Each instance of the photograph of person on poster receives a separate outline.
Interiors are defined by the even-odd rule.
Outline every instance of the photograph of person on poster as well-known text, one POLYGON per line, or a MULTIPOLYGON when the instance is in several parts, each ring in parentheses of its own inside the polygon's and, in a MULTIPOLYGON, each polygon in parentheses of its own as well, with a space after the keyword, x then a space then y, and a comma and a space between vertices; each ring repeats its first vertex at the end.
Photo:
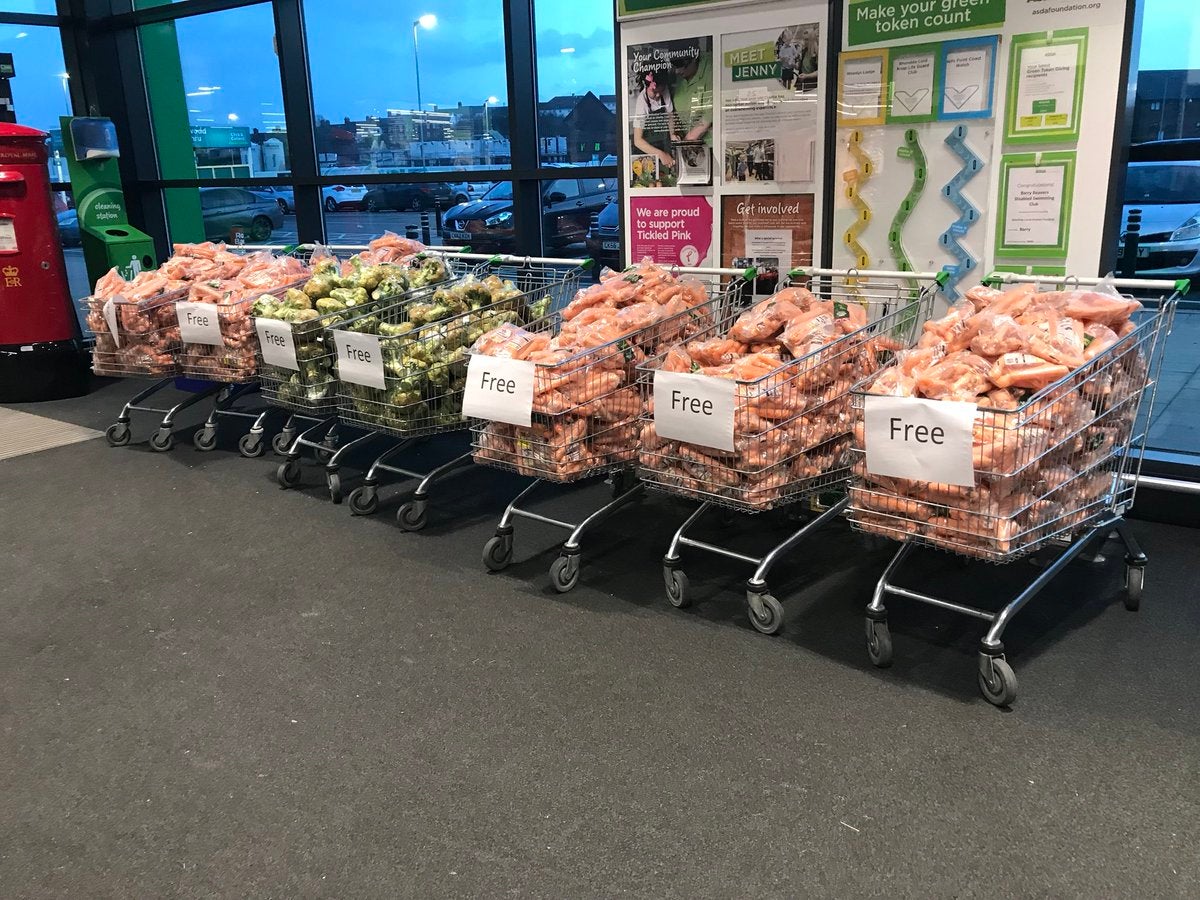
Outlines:
POLYGON ((675 42, 673 60, 675 80, 674 94, 676 111, 684 141, 704 140, 710 147, 712 143, 713 102, 712 61, 710 39, 694 39, 686 41, 675 42))
POLYGON ((712 38, 704 37, 629 46, 626 80, 630 152, 629 186, 636 188, 673 187, 680 184, 710 184, 712 176, 712 38))
POLYGON ((632 124, 632 141, 635 149, 654 159, 662 166, 674 168, 676 160, 671 146, 678 137, 671 132, 676 123, 673 101, 669 87, 660 81, 662 74, 654 71, 638 72, 634 81, 639 87, 634 102, 632 124))

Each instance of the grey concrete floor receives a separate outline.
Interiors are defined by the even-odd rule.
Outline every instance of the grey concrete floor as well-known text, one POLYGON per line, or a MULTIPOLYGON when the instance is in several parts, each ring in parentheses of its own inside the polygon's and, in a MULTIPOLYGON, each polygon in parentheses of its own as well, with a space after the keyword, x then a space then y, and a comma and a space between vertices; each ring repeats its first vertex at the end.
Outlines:
MULTIPOLYGON (((840 524, 786 560, 771 578, 789 613, 784 634, 768 639, 749 628, 740 589, 746 569, 691 553, 685 561, 699 604, 678 612, 664 602, 658 559, 688 506, 652 497, 586 543, 581 586, 564 597, 550 589, 547 569, 561 535, 524 522, 517 527, 515 565, 499 576, 484 572, 479 550, 522 480, 486 470, 469 471, 439 491, 427 532, 404 535, 390 518, 404 488, 389 486, 380 515, 358 519, 323 498, 311 467, 303 490, 284 492, 272 481, 275 459, 244 460, 231 451, 236 425, 208 455, 184 445, 166 455, 90 442, 0 462, 0 892, 5 897, 997 897, 1193 897, 1200 877, 1200 724, 1195 697, 1200 609, 1195 602, 1195 533, 1137 522, 1151 560, 1143 610, 1130 614, 1119 604, 1120 556, 1070 567, 1005 635, 1022 694, 1010 711, 995 710, 978 696, 973 675, 979 623, 897 602, 891 611, 897 663, 887 672, 871 668, 862 645, 862 609, 892 547, 866 543, 840 524)), ((965 566, 933 553, 917 556, 909 582, 984 604, 997 603, 1032 567, 965 566)), ((133 387, 116 381, 84 399, 21 408, 102 429, 133 387)), ((750 519, 722 536, 754 548, 783 533, 767 519, 750 519)), ((606 495, 598 485, 560 494, 545 506, 575 516, 606 495)), ((137 419, 135 441, 151 431, 137 419)))

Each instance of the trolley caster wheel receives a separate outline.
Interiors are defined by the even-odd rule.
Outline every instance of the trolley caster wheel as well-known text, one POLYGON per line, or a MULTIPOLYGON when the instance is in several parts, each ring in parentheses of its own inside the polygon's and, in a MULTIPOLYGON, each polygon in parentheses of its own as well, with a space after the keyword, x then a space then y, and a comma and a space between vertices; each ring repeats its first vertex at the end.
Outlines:
POLYGON ((748 615, 751 623, 757 631, 767 635, 775 635, 781 630, 784 619, 784 613, 782 605, 774 596, 768 593, 757 594, 747 591, 748 615), (761 614, 756 608, 756 599, 761 607, 761 614))
POLYGON ((323 463, 328 463, 332 458, 337 449, 337 445, 322 442, 314 451, 316 459, 323 463))
POLYGON ((106 440, 111 447, 120 447, 128 445, 131 439, 131 433, 127 424, 118 422, 110 426, 106 429, 105 436, 106 440))
POLYGON ((168 430, 160 429, 152 435, 149 442, 151 449, 157 452, 166 452, 171 450, 174 445, 174 435, 168 430))
POLYGON ((407 532, 414 532, 423 529, 428 522, 425 501, 421 500, 407 502, 401 505, 397 512, 397 523, 401 529, 407 532))
POLYGON ((513 548, 512 535, 495 535, 486 542, 483 551, 483 560, 486 567, 493 572, 503 571, 512 562, 513 548))
POLYGON ((377 512, 379 505, 379 498, 374 486, 363 485, 356 488, 350 493, 347 499, 351 514, 357 516, 369 516, 377 512))
POLYGON ((578 582, 580 571, 579 557, 574 555, 564 555, 555 560, 550 567, 550 576, 553 587, 560 593, 566 593, 572 590, 578 582))
POLYGON ((193 443, 196 450, 204 452, 212 451, 216 446, 216 442, 217 436, 215 430, 207 428, 203 428, 194 434, 193 439, 193 443))
POLYGON ((272 449, 277 455, 286 456, 296 435, 296 434, 283 431, 273 437, 271 443, 272 449))
POLYGON ((331 500, 336 506, 342 503, 343 495, 341 487, 340 474, 336 473, 327 473, 326 479, 327 481, 327 487, 331 500))
POLYGON ((663 575, 666 589, 667 598, 671 605, 678 609, 688 608, 692 602, 688 595, 689 583, 686 574, 681 570, 669 567, 664 567, 663 575))
POLYGON ((293 488, 299 485, 301 480, 301 469, 298 460, 287 460, 278 467, 276 474, 277 480, 281 488, 288 489, 293 488))
POLYGON ((991 657, 981 654, 978 682, 982 694, 987 701, 998 707, 1007 707, 1015 701, 1017 692, 1017 680, 1013 670, 1003 657, 991 657), (985 673, 985 668, 991 673, 985 673))
POLYGON ((258 458, 265 454, 266 448, 261 435, 252 433, 248 433, 240 438, 238 442, 239 453, 245 458, 258 458))
POLYGON ((886 621, 879 621, 866 618, 866 640, 868 656, 873 665, 880 668, 886 668, 891 666, 893 659, 892 642, 888 625, 886 621))
POLYGON ((1125 590, 1124 605, 1128 611, 1138 611, 1143 591, 1145 566, 1127 563, 1125 573, 1125 590))

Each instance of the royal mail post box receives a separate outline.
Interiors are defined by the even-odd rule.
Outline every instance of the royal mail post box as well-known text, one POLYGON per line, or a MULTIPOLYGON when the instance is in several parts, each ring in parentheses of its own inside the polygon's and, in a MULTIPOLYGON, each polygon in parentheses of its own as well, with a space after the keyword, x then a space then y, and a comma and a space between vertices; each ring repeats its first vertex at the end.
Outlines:
POLYGON ((87 379, 82 353, 81 334, 72 299, 51 199, 47 163, 46 132, 10 123, 0 123, 0 402, 48 399, 78 395, 86 389, 87 379))

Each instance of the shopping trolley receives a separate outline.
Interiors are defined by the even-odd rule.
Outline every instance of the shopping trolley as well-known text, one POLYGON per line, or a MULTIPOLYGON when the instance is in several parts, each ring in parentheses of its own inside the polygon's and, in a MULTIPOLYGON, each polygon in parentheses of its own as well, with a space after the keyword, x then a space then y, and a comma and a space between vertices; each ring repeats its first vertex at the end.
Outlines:
MULTIPOLYGON (((1121 291, 1160 295, 1156 308, 1145 308, 1134 328, 1075 370, 1023 400, 1015 410, 977 407, 973 422, 974 485, 962 487, 876 477, 865 470, 865 439, 857 430, 854 451, 858 458, 850 491, 848 517, 856 528, 904 542, 879 579, 865 617, 868 656, 877 667, 888 667, 893 659, 885 598, 901 597, 984 620, 990 626, 979 647, 977 680, 983 696, 997 707, 1009 705, 1016 699, 1017 679, 1006 659, 1001 638, 1012 618, 1097 537, 1115 532, 1125 545, 1125 605, 1132 611, 1139 607, 1147 559, 1124 516, 1134 501, 1146 431, 1153 409, 1157 382, 1177 303, 1189 283, 1151 280, 1071 278, 1055 282, 1065 291, 1107 285, 1121 291), (1024 589, 996 613, 898 585, 893 579, 916 546, 926 546, 993 563, 1009 563, 1050 546, 1056 553, 1024 589)), ((1045 284, 1047 279, 994 274, 985 282, 992 285, 1045 284)), ((871 385, 865 384, 853 392, 856 417, 861 421, 871 385)))
MULTIPOLYGON (((529 476, 535 479, 507 505, 493 537, 484 544, 483 560, 489 571, 502 571, 512 562, 514 520, 521 517, 571 532, 550 569, 551 582, 558 592, 568 592, 578 583, 582 537, 642 495, 645 487, 635 477, 641 398, 636 386, 636 364, 671 344, 711 326, 713 319, 737 304, 754 270, 677 268, 669 272, 678 282, 698 281, 706 293, 705 302, 627 332, 592 348, 560 352, 554 361, 537 362, 531 427, 476 419, 472 425, 475 462, 529 476), (606 476, 612 481, 612 498, 578 522, 554 518, 521 505, 547 484, 563 485, 606 476)), ((566 337, 574 326, 554 315, 530 326, 529 330, 566 337)), ((614 277, 637 280, 640 276, 633 273, 614 277)))
POLYGON ((677 609, 691 606, 688 578, 681 565, 681 547, 704 551, 755 567, 744 588, 751 625, 764 634, 777 634, 783 623, 783 605, 770 591, 766 579, 779 558, 836 518, 844 508, 848 464, 850 390, 854 383, 877 369, 888 352, 911 346, 921 324, 930 316, 942 274, 805 268, 792 271, 777 298, 794 297, 802 304, 821 302, 809 312, 824 331, 816 346, 796 347, 785 332, 762 343, 765 352, 747 354, 743 343, 726 339, 733 325, 747 310, 733 309, 686 345, 671 350, 639 366, 639 383, 644 399, 638 476, 653 490, 702 502, 675 532, 662 562, 667 598, 677 609), (663 435, 657 431, 654 401, 656 376, 665 382, 671 370, 688 373, 706 366, 727 370, 720 377, 734 380, 729 442, 718 448, 663 435), (750 514, 785 508, 814 514, 801 526, 758 558, 690 534, 712 510, 750 514), (812 293, 786 291, 789 286, 802 286, 812 293), (736 366, 721 365, 731 360, 730 352, 738 353, 736 366))
MULTIPOLYGON (((331 331, 350 319, 359 317, 359 311, 340 310, 319 315, 306 321, 290 323, 290 340, 296 351, 282 367, 262 360, 260 375, 263 396, 268 403, 285 408, 290 414, 281 431, 272 442, 273 449, 285 457, 276 471, 277 482, 284 489, 297 487, 302 480, 301 457, 306 449, 311 450, 324 467, 327 488, 334 503, 341 503, 340 465, 345 456, 378 436, 376 432, 342 422, 338 415, 338 388, 335 347, 331 339, 331 331), (349 430, 350 440, 342 440, 349 430)), ((438 288, 451 283, 466 270, 460 254, 438 253, 445 260, 450 278, 369 302, 362 309, 368 314, 377 314, 391 306, 431 296, 438 288)), ((278 321, 266 320, 278 327, 278 321)))
POLYGON ((363 482, 347 496, 352 515, 370 515, 378 510, 381 472, 420 480, 410 499, 398 508, 397 523, 406 531, 418 531, 426 525, 428 497, 433 484, 453 471, 472 464, 468 440, 459 455, 427 472, 394 462, 433 435, 468 430, 462 411, 469 346, 482 334, 506 322, 519 324, 543 318, 571 298, 591 261, 458 254, 458 260, 477 263, 467 277, 438 287, 430 296, 409 298, 373 313, 338 324, 337 330, 378 335, 384 388, 375 387, 338 377, 339 420, 372 433, 400 439, 372 462, 363 482))
POLYGON ((289 271, 284 280, 289 281, 263 290, 240 288, 214 297, 208 285, 192 285, 187 300, 204 302, 216 316, 217 331, 207 336, 213 343, 183 342, 176 356, 181 375, 220 385, 206 421, 193 435, 193 444, 197 450, 206 452, 215 449, 221 419, 251 419, 251 429, 238 440, 239 453, 246 458, 257 458, 267 450, 263 440, 265 423, 272 409, 245 410, 237 407, 237 401, 260 394, 258 371, 258 340, 251 308, 264 297, 283 297, 289 289, 298 288, 306 282, 308 274, 302 266, 289 271))
POLYGON ((160 424, 149 440, 150 449, 161 452, 169 451, 174 445, 173 425, 180 412, 217 393, 220 389, 219 384, 190 394, 184 400, 169 406, 150 405, 145 402, 159 393, 174 386, 179 369, 174 355, 180 346, 179 331, 175 303, 186 298, 187 288, 182 288, 143 298, 131 299, 118 295, 103 299, 94 295, 86 300, 88 325, 95 335, 92 370, 98 376, 154 378, 154 382, 139 392, 124 404, 115 423, 106 428, 105 437, 111 447, 127 446, 132 438, 130 426, 133 412, 161 415, 160 424))

